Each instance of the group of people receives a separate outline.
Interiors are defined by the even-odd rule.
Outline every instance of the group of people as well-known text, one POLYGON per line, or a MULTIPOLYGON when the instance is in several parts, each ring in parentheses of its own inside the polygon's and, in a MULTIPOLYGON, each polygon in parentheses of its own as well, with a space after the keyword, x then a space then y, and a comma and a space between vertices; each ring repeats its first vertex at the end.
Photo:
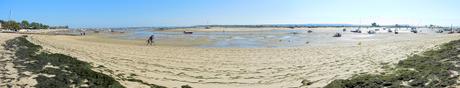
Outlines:
POLYGON ((84 32, 80 32, 81 37, 82 36, 87 34, 84 32))

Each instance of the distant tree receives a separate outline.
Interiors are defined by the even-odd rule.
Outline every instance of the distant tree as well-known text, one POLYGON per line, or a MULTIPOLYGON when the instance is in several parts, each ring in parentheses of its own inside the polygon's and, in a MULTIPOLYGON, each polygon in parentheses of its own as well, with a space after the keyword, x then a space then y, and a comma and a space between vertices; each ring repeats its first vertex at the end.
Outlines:
POLYGON ((20 22, 17 22, 13 20, 6 21, 2 20, 0 20, 0 24, 1 23, 3 28, 8 29, 22 29, 20 28, 27 29, 46 29, 50 28, 50 26, 36 22, 29 23, 27 20, 24 20, 20 22))
POLYGON ((371 24, 373 28, 374 27, 378 27, 379 25, 378 24, 374 22, 374 23, 371 24))
POLYGON ((50 27, 47 25, 43 25, 41 29, 48 29, 50 27))
POLYGON ((429 28, 431 28, 431 29, 435 27, 435 25, 431 24, 430 23, 429 28))
POLYGON ((34 29, 38 29, 40 25, 40 24, 36 22, 32 22, 30 25, 31 28, 34 29))
POLYGON ((24 29, 29 29, 30 28, 30 24, 29 23, 27 20, 23 20, 21 23, 21 27, 24 29))
POLYGON ((0 25, 1 27, 0 28, 4 28, 5 24, 4 26, 5 22, 6 21, 0 20, 0 25))
POLYGON ((9 20, 11 21, 8 21, 1 25, 5 27, 3 28, 10 29, 20 29, 20 27, 19 23, 15 22, 17 21, 9 20))

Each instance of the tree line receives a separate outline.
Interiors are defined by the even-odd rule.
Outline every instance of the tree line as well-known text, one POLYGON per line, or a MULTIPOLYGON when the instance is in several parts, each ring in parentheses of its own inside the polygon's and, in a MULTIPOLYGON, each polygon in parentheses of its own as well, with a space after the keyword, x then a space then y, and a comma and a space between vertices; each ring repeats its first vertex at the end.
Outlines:
POLYGON ((26 20, 20 21, 22 22, 17 22, 13 20, 6 21, 2 20, 0 20, 0 21, 2 28, 7 29, 47 29, 51 27, 49 26, 41 23, 35 22, 34 22, 28 23, 30 22, 26 20))

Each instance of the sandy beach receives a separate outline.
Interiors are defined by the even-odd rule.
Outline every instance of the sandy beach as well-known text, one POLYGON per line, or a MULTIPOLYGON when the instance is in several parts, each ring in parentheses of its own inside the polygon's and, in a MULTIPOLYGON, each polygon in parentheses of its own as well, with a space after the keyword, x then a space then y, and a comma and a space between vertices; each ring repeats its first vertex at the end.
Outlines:
MULTIPOLYGON (((341 42, 313 45, 306 44, 298 47, 278 48, 210 48, 165 46, 161 45, 153 46, 145 46, 141 40, 123 40, 107 38, 95 36, 75 36, 53 35, 32 35, 27 39, 36 44, 43 46, 45 50, 55 53, 60 53, 69 55, 90 63, 95 67, 100 66, 107 67, 104 69, 93 69, 115 77, 124 77, 135 74, 134 78, 139 79, 145 82, 170 87, 179 87, 182 85, 188 85, 198 88, 274 88, 301 87, 323 87, 335 79, 343 79, 351 77, 354 74, 366 73, 373 74, 379 74, 384 71, 381 66, 393 64, 403 59, 408 55, 431 49, 440 44, 459 39, 460 35, 456 34, 423 34, 403 33, 398 35, 390 34, 379 34, 370 38, 352 38, 354 41, 341 42), (301 80, 308 80, 315 83, 307 86, 302 85, 301 80)), ((118 80, 124 85, 130 88, 137 87, 146 87, 148 86, 124 80, 118 80)))
POLYGON ((416 1, 412 0, 275 0, 116 0, 75 0, 71 1, 45 0, 0 0, 0 88, 460 88, 460 15, 458 11, 460 0, 447 0, 443 1, 429 0, 416 1))

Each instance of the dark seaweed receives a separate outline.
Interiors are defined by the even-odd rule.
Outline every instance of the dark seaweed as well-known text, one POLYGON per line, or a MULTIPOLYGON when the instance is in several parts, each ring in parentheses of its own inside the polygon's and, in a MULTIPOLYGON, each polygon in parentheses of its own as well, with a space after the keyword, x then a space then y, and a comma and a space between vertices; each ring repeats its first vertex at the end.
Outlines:
MULTIPOLYGON (((77 59, 66 55, 53 53, 39 52, 42 47, 27 41, 26 36, 18 37, 17 38, 6 41, 6 44, 4 45, 5 49, 10 50, 15 52, 14 65, 24 66, 22 67, 16 67, 20 73, 28 71, 34 74, 40 74, 36 79, 38 83, 35 87, 42 88, 58 88, 79 87, 102 88, 125 88, 113 78, 107 75, 91 70, 91 67, 89 63, 77 60, 77 59), (54 66, 53 68, 45 67, 46 65, 50 65, 54 66), (54 76, 49 77, 41 74, 54 75, 54 76)), ((28 76, 23 74, 20 76, 28 76)))
POLYGON ((455 65, 460 65, 460 58, 458 57, 460 54, 460 40, 455 40, 440 46, 439 49, 426 51, 421 54, 412 55, 396 64, 395 69, 391 72, 387 74, 379 75, 364 74, 362 75, 356 75, 349 79, 341 79, 335 80, 328 84, 325 88, 378 88, 387 87, 391 88, 402 87, 431 88, 448 87, 456 84, 459 76, 454 72, 459 72, 460 68, 455 65), (406 84, 402 83, 406 82, 406 84))

